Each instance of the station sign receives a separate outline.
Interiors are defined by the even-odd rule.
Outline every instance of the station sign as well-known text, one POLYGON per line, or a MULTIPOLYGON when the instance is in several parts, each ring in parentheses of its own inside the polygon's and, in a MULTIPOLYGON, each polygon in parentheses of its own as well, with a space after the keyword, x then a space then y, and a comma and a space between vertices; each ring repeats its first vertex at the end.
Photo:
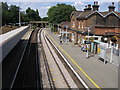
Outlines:
POLYGON ((85 44, 91 44, 91 41, 85 41, 85 44))

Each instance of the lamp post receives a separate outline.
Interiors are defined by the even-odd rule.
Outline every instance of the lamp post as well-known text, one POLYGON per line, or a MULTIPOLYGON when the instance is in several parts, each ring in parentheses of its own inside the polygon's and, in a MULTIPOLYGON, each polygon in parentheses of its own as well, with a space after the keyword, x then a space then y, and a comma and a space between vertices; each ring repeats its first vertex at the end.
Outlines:
POLYGON ((19 26, 21 26, 21 21, 20 10, 20 0, 19 1, 19 26))

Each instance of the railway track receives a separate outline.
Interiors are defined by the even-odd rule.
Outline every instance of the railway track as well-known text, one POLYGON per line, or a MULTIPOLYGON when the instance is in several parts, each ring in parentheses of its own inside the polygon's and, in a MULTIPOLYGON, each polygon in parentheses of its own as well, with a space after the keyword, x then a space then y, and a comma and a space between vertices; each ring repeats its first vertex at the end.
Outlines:
POLYGON ((39 67, 39 63, 37 51, 37 34, 39 30, 37 29, 33 31, 32 31, 31 35, 28 41, 24 40, 26 41, 22 42, 16 46, 15 50, 13 50, 13 53, 10 53, 3 62, 3 72, 4 70, 3 77, 3 83, 2 88, 4 89, 8 88, 9 89, 13 89, 15 88, 26 89, 24 88, 28 89, 30 88, 37 89, 41 88, 40 74, 39 67), (12 56, 12 61, 10 57, 12 56), (10 63, 8 62, 9 60, 10 62, 10 63))
POLYGON ((29 39, 29 40, 20 41, 7 57, 3 61, 3 81, 3 89, 16 89, 18 88, 23 90, 24 89, 31 89, 49 88, 53 89, 62 88, 80 88, 89 90, 89 88, 86 84, 81 78, 75 71, 69 63, 61 53, 58 48, 57 48, 49 37, 45 35, 44 30, 44 29, 37 29, 33 31, 32 31, 31 35, 29 39))
POLYGON ((48 79, 50 87, 51 88, 55 89, 56 88, 79 88, 84 90, 88 89, 86 90, 90 90, 88 86, 86 84, 81 78, 75 71, 70 64, 68 66, 68 62, 65 61, 65 57, 62 55, 61 54, 52 42, 49 37, 44 34, 44 30, 40 32, 39 31, 40 35, 39 36, 42 49, 43 54, 42 54, 44 61, 46 69, 47 74, 49 78, 48 79), (53 74, 56 73, 60 73, 58 74, 60 75, 56 77, 56 75, 59 75, 57 74, 53 74), (48 53, 49 51, 49 54, 46 54, 48 53), (44 49, 47 48, 49 49, 44 49), (59 79, 60 77, 60 81, 59 79), (48 56, 49 55, 49 58, 48 56), (55 69, 55 72, 54 71, 55 69))

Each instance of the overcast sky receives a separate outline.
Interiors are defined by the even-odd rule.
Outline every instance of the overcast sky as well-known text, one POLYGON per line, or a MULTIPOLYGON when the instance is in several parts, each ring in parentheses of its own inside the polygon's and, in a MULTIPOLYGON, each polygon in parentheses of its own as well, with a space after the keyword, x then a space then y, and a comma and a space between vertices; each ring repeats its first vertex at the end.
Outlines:
MULTIPOLYGON (((20 2, 21 11, 25 11, 28 7, 30 7, 35 10, 38 9, 39 11, 40 18, 41 17, 46 17, 47 16, 47 12, 50 7, 55 5, 59 3, 64 3, 69 4, 73 6, 76 6, 74 7, 78 10, 83 10, 85 6, 85 5, 90 4, 94 5, 93 4, 93 0, 91 3, 90 0, 83 0, 86 2, 82 2, 79 0, 69 0, 71 1, 64 0, 64 2, 61 0, 58 1, 60 2, 56 2, 59 0, 53 0, 55 1, 49 0, 49 2, 42 2, 46 0, 37 1, 39 0, 28 1, 28 0, 26 1, 28 2, 20 2)), ((98 2, 100 6, 99 11, 107 11, 108 10, 108 6, 111 5, 111 2, 104 2, 104 0, 99 0, 99 2, 98 2)), ((16 3, 16 0, 11 0, 9 1, 7 0, 8 5, 13 5, 11 4, 16 5, 18 6, 19 4, 18 0, 17 1, 16 3)), ((114 10, 118 11, 118 2, 115 2, 115 5, 116 9, 114 10)), ((7 2, 5 0, 2 2, 7 2)), ((117 0, 112 0, 115 1, 119 1, 117 0)))

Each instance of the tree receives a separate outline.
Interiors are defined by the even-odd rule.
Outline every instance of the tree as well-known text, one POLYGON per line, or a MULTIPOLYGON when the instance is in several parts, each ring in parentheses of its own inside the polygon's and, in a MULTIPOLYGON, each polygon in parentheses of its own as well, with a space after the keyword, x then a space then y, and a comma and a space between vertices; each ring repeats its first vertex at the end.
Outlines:
MULTIPOLYGON (((18 23, 19 21, 19 10, 20 8, 18 6, 14 5, 8 6, 9 5, 5 2, 4 4, 2 1, 1 5, 2 3, 2 25, 8 24, 11 23, 18 23)), ((25 10, 27 11, 21 11, 20 14, 21 18, 21 22, 26 22, 33 21, 36 20, 34 21, 41 20, 41 18, 40 18, 38 9, 34 10, 29 7, 27 7, 29 8, 25 10)))
POLYGON ((63 21, 70 21, 70 16, 73 10, 74 12, 76 10, 74 6, 64 4, 64 3, 61 4, 57 4, 56 6, 52 6, 48 11, 47 13, 49 22, 52 23, 61 23, 63 21))
POLYGON ((10 16, 10 20, 14 23, 20 22, 19 21, 19 7, 18 7, 15 5, 11 5, 9 8, 10 16))
POLYGON ((6 17, 8 9, 8 6, 6 2, 4 4, 2 1, 2 24, 6 24, 7 22, 6 17))
POLYGON ((36 9, 36 20, 39 20, 37 21, 41 20, 41 16, 40 18, 38 9, 36 9))
POLYGON ((40 20, 43 21, 48 21, 48 17, 44 17, 40 20))
POLYGON ((2 22, 3 26, 5 24, 11 23, 15 23, 18 22, 19 11, 19 7, 15 6, 17 5, 11 5, 10 8, 6 2, 4 4, 2 1, 2 22))
POLYGON ((21 16, 21 22, 28 22, 29 20, 29 19, 23 10, 20 14, 21 16))
POLYGON ((27 10, 26 8, 26 13, 27 17, 29 20, 30 21, 34 21, 34 20, 38 21, 42 19, 40 18, 39 14, 38 9, 36 11, 32 9, 31 9, 29 6, 27 10))

